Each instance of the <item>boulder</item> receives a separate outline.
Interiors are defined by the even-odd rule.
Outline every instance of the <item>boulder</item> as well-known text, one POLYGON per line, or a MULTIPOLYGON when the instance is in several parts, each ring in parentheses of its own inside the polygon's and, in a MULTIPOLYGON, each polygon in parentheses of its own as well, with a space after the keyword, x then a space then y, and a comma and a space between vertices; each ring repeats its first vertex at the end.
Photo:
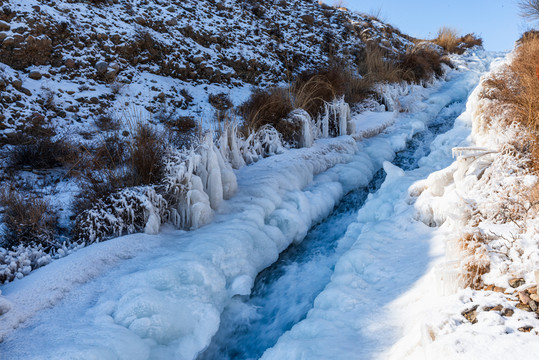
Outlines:
POLYGON ((509 284, 512 288, 516 288, 521 286, 525 284, 525 280, 522 278, 514 278, 509 280, 509 284))
POLYGON ((38 71, 31 71, 28 76, 29 76, 30 79, 36 80, 40 80, 42 78, 42 74, 38 71))
POLYGON ((95 67, 98 73, 100 74, 104 74, 107 72, 109 65, 107 62, 103 61, 100 61, 96 63, 95 67))
POLYGON ((9 31, 11 27, 10 26, 9 24, 3 21, 0 21, 0 31, 9 31))

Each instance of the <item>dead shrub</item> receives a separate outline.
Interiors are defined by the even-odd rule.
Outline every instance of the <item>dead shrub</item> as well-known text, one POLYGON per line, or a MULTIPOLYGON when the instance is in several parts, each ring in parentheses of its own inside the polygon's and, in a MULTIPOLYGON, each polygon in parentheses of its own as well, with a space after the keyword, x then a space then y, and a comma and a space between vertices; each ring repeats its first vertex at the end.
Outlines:
POLYGON ((366 46, 363 57, 360 61, 360 71, 364 74, 367 81, 373 82, 389 82, 391 83, 403 81, 403 70, 398 65, 395 60, 391 58, 387 50, 380 46, 381 45, 370 41, 366 46))
POLYGON ((293 106, 289 89, 283 88, 273 88, 267 90, 255 89, 248 100, 239 108, 240 112, 245 120, 245 126, 246 130, 257 130, 266 124, 271 125, 284 135, 281 131, 279 126, 283 119, 293 110, 293 106))
POLYGON ((51 208, 50 204, 34 195, 25 194, 11 189, 3 189, 0 193, 0 203, 4 209, 3 220, 7 230, 4 236, 4 246, 9 247, 16 246, 20 244, 28 245, 35 244, 41 244, 48 250, 55 245, 54 241, 56 233, 57 218, 51 208))
POLYGON ((162 178, 164 172, 163 167, 163 158, 165 151, 165 139, 163 135, 156 130, 145 124, 137 124, 131 148, 130 158, 133 174, 132 186, 147 185, 159 182, 162 178))
POLYGON ((62 139, 55 140, 45 137, 36 139, 28 139, 28 144, 19 145, 13 147, 9 155, 9 162, 11 166, 17 169, 22 169, 26 168, 35 169, 48 169, 75 162, 78 156, 78 150, 70 143, 62 139))
POLYGON ((409 82, 418 83, 422 81, 427 81, 434 77, 438 77, 443 75, 443 70, 442 63, 450 64, 448 59, 443 57, 435 51, 431 49, 422 47, 423 48, 413 49, 406 52, 400 59, 399 65, 402 70, 401 75, 404 80, 409 82))
POLYGON ((472 33, 462 36, 459 40, 459 47, 460 51, 464 52, 465 49, 474 48, 472 47, 478 46, 482 46, 483 44, 483 40, 479 37, 476 35, 472 33))
POLYGON ((175 146, 180 149, 187 149, 194 145, 201 135, 201 130, 195 119, 191 116, 170 116, 162 121, 171 134, 169 141, 175 146))
POLYGON ((110 115, 102 115, 97 118, 94 121, 99 130, 104 131, 115 131, 119 130, 120 126, 120 125, 119 121, 112 116, 110 115))

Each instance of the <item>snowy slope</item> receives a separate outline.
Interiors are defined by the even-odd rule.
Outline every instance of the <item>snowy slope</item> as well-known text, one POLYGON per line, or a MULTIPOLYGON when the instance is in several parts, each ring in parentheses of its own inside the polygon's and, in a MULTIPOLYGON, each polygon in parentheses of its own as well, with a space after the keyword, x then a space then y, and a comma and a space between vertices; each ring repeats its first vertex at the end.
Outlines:
POLYGON ((314 0, 260 1, 229 0, 225 1, 126 1, 67 1, 45 2, 37 0, 4 1, 0 17, 0 87, 3 92, 0 134, 7 143, 13 133, 21 130, 37 112, 60 133, 82 142, 94 137, 97 129, 93 121, 102 116, 128 116, 134 107, 148 115, 154 123, 181 116, 191 116, 210 124, 214 117, 214 109, 208 103, 208 94, 226 93, 236 106, 246 100, 252 85, 265 87, 290 82, 293 76, 304 70, 325 67, 333 56, 342 57, 345 63, 352 65, 363 56, 367 41, 378 41, 390 51, 401 52, 411 43, 397 30, 370 17, 321 5, 314 0))
MULTIPOLYGON (((0 352, 10 358, 93 358, 128 359, 167 358, 192 359, 207 346, 219 326, 220 314, 233 295, 249 294, 256 274, 276 260, 279 253, 294 241, 301 241, 312 224, 323 219, 344 194, 355 187, 367 185, 376 170, 406 146, 407 141, 448 104, 465 99, 490 61, 486 55, 471 55, 448 75, 447 83, 439 82, 428 88, 417 86, 406 89, 387 89, 389 96, 398 97, 402 104, 409 103, 408 112, 370 114, 392 123, 384 133, 358 143, 348 136, 318 140, 312 148, 290 150, 237 171, 239 189, 236 195, 222 204, 213 223, 189 233, 166 229, 158 236, 132 235, 91 246, 36 271, 25 278, 2 287, 4 308, 10 307, 0 323, 0 352)), ((415 179, 443 166, 448 160, 447 148, 466 137, 468 129, 464 125, 436 144, 439 148, 414 175, 406 176, 386 163, 384 167, 389 175, 381 192, 369 201, 357 224, 352 226, 340 246, 345 251, 367 229, 366 220, 377 220, 375 227, 390 231, 394 209, 391 200, 398 188, 402 191, 415 179)), ((321 295, 308 319, 297 326, 298 330, 306 326, 312 339, 312 332, 324 330, 357 335, 348 325, 355 320, 342 307, 331 310, 332 303, 322 299, 333 299, 330 289, 321 295), (309 321, 323 321, 314 314, 329 311, 334 326, 342 322, 348 326, 336 328, 327 324, 327 316, 323 326, 308 326, 309 321)), ((335 271, 334 280, 328 287, 352 292, 359 283, 348 282, 355 261, 362 261, 364 254, 360 246, 395 245, 382 241, 355 246, 344 254, 335 271)), ((285 339, 294 337, 296 346, 309 345, 299 339, 308 333, 294 329, 276 347, 276 354, 291 355, 285 339)), ((404 218, 410 220, 410 206, 400 197, 396 209, 407 214, 404 218)), ((331 339, 320 333, 317 344, 327 344, 323 339, 331 339)), ((343 351, 358 350, 350 344, 343 344, 343 351)), ((369 274, 379 274, 380 270, 374 265, 369 274)), ((368 126, 357 124, 358 128, 369 130, 368 126)), ((420 222, 411 227, 422 228, 420 222)))

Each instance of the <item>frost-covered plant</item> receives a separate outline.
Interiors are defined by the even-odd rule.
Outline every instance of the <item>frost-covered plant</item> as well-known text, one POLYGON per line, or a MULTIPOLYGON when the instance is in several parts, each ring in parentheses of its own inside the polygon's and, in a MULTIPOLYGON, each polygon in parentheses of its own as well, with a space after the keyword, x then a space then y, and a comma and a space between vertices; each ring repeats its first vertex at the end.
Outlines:
POLYGON ((351 120, 350 107, 344 100, 344 98, 338 98, 340 99, 335 99, 331 102, 324 104, 324 114, 318 118, 317 125, 319 132, 322 137, 337 136, 352 134, 354 130, 351 120))
POLYGON ((84 211, 77 216, 74 231, 73 241, 79 243, 90 243, 103 241, 113 236, 119 236, 136 232, 143 232, 154 234, 158 232, 160 224, 164 218, 167 204, 163 197, 155 192, 154 188, 150 187, 135 187, 116 192, 105 198, 99 199, 93 207, 84 211))
POLYGON ((469 287, 476 289, 480 288, 483 283, 481 276, 490 271, 490 262, 487 245, 487 237, 477 230, 475 233, 467 233, 458 240, 458 244, 459 248, 462 253, 461 257, 459 283, 460 287, 466 288, 469 287))
POLYGON ((176 227, 186 229, 195 229, 210 222, 213 217, 213 212, 223 200, 231 197, 237 189, 236 177, 229 163, 225 159, 220 151, 214 143, 212 133, 207 133, 203 141, 196 149, 191 149, 190 153, 183 153, 169 148, 165 162, 165 175, 164 179, 165 191, 169 204, 169 219, 176 227))
POLYGON ((28 246, 22 244, 9 250, 0 247, 0 284, 9 282, 17 278, 21 278, 29 274, 33 270, 34 270, 51 262, 51 257, 45 250, 41 244, 28 246))

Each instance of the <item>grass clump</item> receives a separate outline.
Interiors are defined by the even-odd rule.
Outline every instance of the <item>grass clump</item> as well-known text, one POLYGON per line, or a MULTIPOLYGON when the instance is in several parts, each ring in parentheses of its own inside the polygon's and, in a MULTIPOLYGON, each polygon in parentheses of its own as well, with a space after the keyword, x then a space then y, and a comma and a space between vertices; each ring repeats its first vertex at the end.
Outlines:
POLYGON ((439 29, 437 37, 432 41, 436 44, 442 47, 446 52, 451 53, 463 54, 466 50, 475 46, 482 46, 482 39, 476 35, 471 33, 460 37, 456 30, 449 27, 443 27, 439 29))
POLYGON ((41 199, 34 195, 24 194, 18 191, 10 189, 3 189, 0 193, 0 204, 3 208, 3 221, 7 230, 4 236, 3 244, 6 248, 22 244, 27 245, 32 245, 39 244, 48 250, 55 245, 54 239, 56 235, 57 219, 49 203, 43 199, 41 199))

